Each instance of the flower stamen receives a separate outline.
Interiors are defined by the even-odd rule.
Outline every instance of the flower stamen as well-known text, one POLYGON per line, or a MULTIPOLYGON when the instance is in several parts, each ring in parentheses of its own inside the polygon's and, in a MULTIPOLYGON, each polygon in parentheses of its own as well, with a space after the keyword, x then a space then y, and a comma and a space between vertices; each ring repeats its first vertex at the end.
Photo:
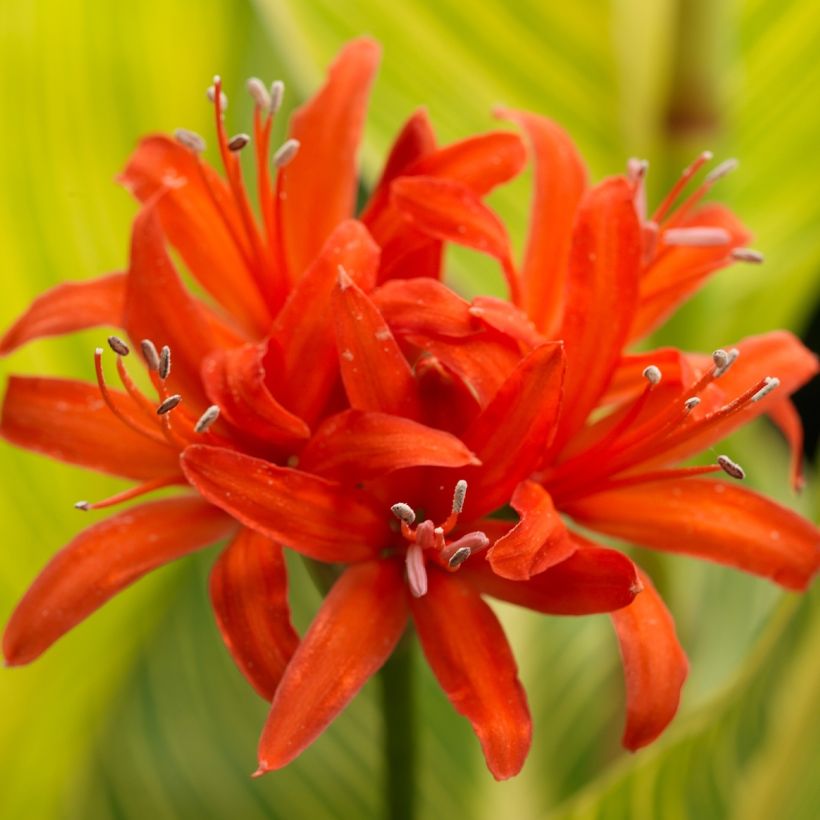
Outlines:
POLYGON ((717 459, 717 463, 722 470, 731 477, 742 481, 745 477, 745 472, 741 466, 735 462, 727 455, 719 455, 717 459))

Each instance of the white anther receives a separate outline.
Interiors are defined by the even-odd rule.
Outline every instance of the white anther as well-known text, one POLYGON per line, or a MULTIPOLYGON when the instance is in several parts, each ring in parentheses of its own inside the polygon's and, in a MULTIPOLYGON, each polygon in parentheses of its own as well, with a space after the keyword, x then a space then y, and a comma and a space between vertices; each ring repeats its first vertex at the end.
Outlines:
POLYGON ((736 170, 739 165, 739 161, 734 158, 729 158, 719 164, 705 176, 704 181, 707 185, 711 185, 735 170, 736 170))
POLYGON ((392 505, 391 510, 396 518, 405 523, 409 526, 413 524, 415 520, 415 513, 411 507, 408 504, 401 502, 392 505))
POLYGON ((249 93, 256 105, 265 113, 271 112, 271 97, 264 83, 256 77, 251 77, 247 82, 246 86, 249 93))
MULTIPOLYGON (((216 96, 215 86, 211 85, 207 90, 207 97, 210 102, 214 104, 216 96)), ((228 108, 228 98, 224 92, 220 92, 220 106, 223 111, 228 108)))
POLYGON ((92 508, 89 502, 85 500, 81 500, 74 504, 74 508, 80 510, 84 511, 88 511, 92 508))
POLYGON ((728 244, 731 238, 729 233, 724 228, 704 227, 692 227, 688 228, 670 228, 663 232, 662 237, 664 243, 669 246, 710 247, 728 244))
POLYGON ((455 487, 454 492, 452 506, 452 512, 456 514, 461 514, 464 506, 468 486, 466 480, 463 479, 458 481, 455 487))
POLYGON ((174 131, 174 136, 177 141, 186 148, 197 154, 203 153, 206 149, 206 144, 204 139, 197 133, 185 128, 179 128, 174 131))
POLYGON ((159 355, 153 342, 149 339, 143 339, 140 344, 141 350, 149 370, 156 372, 159 368, 159 355))
POLYGON ((719 378, 727 372, 741 352, 735 348, 731 348, 728 352, 722 349, 715 350, 712 356, 715 367, 713 374, 713 378, 719 378))
POLYGON ((640 181, 645 177, 649 167, 649 163, 648 160, 636 158, 632 157, 627 162, 627 175, 631 181, 640 181))
POLYGON ((416 598, 422 597, 427 593, 428 585, 428 581, 423 552, 421 548, 418 544, 411 544, 407 550, 405 560, 409 587, 412 595, 416 598))
POLYGON ((164 345, 159 354, 158 365, 157 370, 159 377, 163 380, 167 379, 171 371, 171 351, 168 345, 164 345))
POLYGON ((754 264, 760 264, 764 262, 764 255, 758 251, 746 248, 737 248, 731 251, 731 256, 733 260, 743 262, 754 264))
POLYGON ((717 462, 723 471, 733 478, 740 480, 745 479, 745 472, 741 466, 733 461, 728 455, 718 455, 717 462))
POLYGON ((660 383, 662 379, 662 372, 656 365, 650 365, 643 369, 642 376, 653 386, 654 386, 660 383))
POLYGON ((107 339, 110 348, 119 356, 124 357, 129 355, 130 349, 123 340, 116 336, 111 336, 107 339))
POLYGON ((457 568, 467 560, 471 556, 471 551, 469 547, 460 547, 450 558, 447 565, 451 568, 457 568))
POLYGON ((250 141, 249 135, 242 133, 240 133, 231 138, 228 143, 228 149, 232 152, 237 152, 242 150, 250 141))
POLYGON ((282 168, 289 164, 296 156, 300 147, 299 141, 295 139, 287 139, 274 154, 273 159, 274 166, 278 168, 282 168))
POLYGON ((220 409, 218 405, 211 405, 205 410, 196 423, 193 430, 198 434, 201 434, 207 431, 216 421, 219 417, 220 413, 220 409))
POLYGON ((687 399, 684 403, 685 411, 690 412, 693 410, 701 403, 701 399, 698 397, 692 397, 687 399))
POLYGON ((776 377, 766 377, 764 386, 760 389, 752 396, 751 401, 758 402, 777 388, 780 384, 780 380, 776 377))
POLYGON ((284 81, 276 80, 271 84, 269 97, 270 101, 270 109, 271 113, 276 114, 280 109, 283 101, 285 89, 284 81))
POLYGON ((156 411, 157 415, 165 415, 179 405, 182 400, 181 394, 173 394, 165 399, 158 407, 156 411))

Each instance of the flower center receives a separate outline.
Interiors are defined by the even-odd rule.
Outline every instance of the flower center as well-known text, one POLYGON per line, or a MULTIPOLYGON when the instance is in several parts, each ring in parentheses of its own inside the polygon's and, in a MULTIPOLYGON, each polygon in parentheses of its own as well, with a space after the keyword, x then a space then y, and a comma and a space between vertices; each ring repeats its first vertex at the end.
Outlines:
POLYGON ((401 533, 407 544, 405 559, 408 585, 414 597, 423 597, 427 591, 427 574, 426 565, 429 560, 450 572, 455 572, 473 554, 489 547, 489 539, 483 531, 470 532, 448 542, 447 537, 454 529, 463 510, 468 483, 461 479, 455 486, 451 515, 438 527, 428 518, 413 528, 416 518, 415 512, 408 504, 401 502, 392 505, 391 510, 401 524, 401 533))

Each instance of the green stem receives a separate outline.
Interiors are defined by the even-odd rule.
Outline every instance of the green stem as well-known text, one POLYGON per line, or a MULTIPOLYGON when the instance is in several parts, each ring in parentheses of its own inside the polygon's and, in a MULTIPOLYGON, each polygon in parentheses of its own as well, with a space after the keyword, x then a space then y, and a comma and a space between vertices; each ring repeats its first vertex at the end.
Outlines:
POLYGON ((385 776, 385 817, 389 820, 413 820, 416 794, 416 756, 413 640, 409 630, 400 641, 392 655, 379 673, 382 690, 382 708, 384 719, 385 776))

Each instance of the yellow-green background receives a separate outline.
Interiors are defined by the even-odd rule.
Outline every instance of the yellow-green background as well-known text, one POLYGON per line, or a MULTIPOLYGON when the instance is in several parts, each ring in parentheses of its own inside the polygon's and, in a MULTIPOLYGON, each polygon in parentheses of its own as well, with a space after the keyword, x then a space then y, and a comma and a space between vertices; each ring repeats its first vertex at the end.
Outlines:
MULTIPOLYGON (((1 0, 0 5, 0 227, 1 323, 6 327, 37 293, 58 281, 88 277, 123 267, 134 205, 112 180, 141 133, 186 126, 211 135, 204 90, 214 72, 222 73, 231 99, 229 130, 248 129, 250 106, 241 89, 248 74, 287 80, 291 103, 315 89, 333 52, 350 36, 370 32, 386 47, 363 150, 363 177, 372 180, 391 135, 414 107, 426 104, 443 142, 492 126, 488 111, 498 101, 554 115, 572 132, 597 177, 620 169, 631 154, 649 157, 655 198, 690 155, 706 147, 741 158, 742 167, 719 190, 753 229, 768 264, 728 271, 673 323, 662 338, 707 350, 772 326, 805 327, 820 291, 817 189, 820 165, 816 100, 820 68, 815 52, 820 30, 814 0, 630 0, 561 2, 318 0, 145 0, 127 5, 91 0, 1 0), (668 128, 670 109, 687 110, 699 133, 668 128)), ((820 597, 784 595, 764 582, 683 559, 652 559, 647 563, 665 592, 693 664, 681 715, 663 741, 634 757, 618 750, 623 695, 613 638, 605 618, 560 621, 503 609, 536 719, 534 749, 521 777, 503 785, 491 781, 466 722, 455 716, 425 669, 421 679, 421 817, 814 818, 819 804, 820 597)), ((4 818, 369 818, 380 814, 378 692, 371 684, 319 742, 285 771, 251 782, 257 736, 266 710, 231 665, 217 637, 204 595, 211 551, 145 578, 29 667, 0 672, 0 816, 4 818)), ((75 499, 102 497, 120 484, 2 446, 0 616, 3 620, 47 557, 81 527, 100 516, 72 510, 75 499)), ((91 353, 103 333, 87 333, 71 339, 40 341, 2 363, 2 371, 91 375, 91 353)), ((762 424, 734 440, 731 451, 746 467, 752 483, 795 505, 786 485, 786 455, 773 430, 762 424)), ((452 259, 453 282, 470 289, 498 288, 497 274, 482 261, 463 253, 452 259)), ((520 239, 529 192, 523 181, 495 198, 520 239)), ((295 618, 303 628, 319 598, 294 566, 295 618)), ((810 515, 816 507, 817 485, 811 482, 799 505, 810 515)))

